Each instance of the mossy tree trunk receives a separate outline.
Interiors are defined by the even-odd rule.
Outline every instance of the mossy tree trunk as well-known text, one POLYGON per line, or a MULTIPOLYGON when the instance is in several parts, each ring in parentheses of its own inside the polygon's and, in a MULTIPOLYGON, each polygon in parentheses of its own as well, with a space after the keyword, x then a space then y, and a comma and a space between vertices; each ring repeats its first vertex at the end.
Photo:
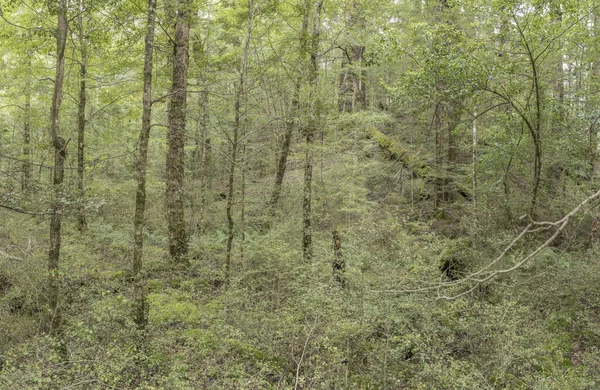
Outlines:
POLYGON ((166 182, 167 215, 168 223, 169 249, 170 258, 173 263, 186 264, 188 261, 187 257, 188 249, 188 239, 185 222, 183 197, 184 189, 185 153, 184 149, 186 128, 187 81, 189 56, 189 0, 179 0, 175 25, 173 58, 172 93, 168 115, 168 122, 169 128, 167 136, 168 148, 166 162, 167 177, 166 182))

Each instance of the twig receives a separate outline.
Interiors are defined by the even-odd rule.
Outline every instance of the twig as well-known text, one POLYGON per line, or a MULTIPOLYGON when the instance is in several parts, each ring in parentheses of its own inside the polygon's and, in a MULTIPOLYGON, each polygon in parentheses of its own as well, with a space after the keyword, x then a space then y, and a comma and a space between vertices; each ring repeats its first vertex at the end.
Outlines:
POLYGON ((301 365, 303 361, 304 356, 308 343, 313 332, 316 326, 316 319, 315 322, 311 328, 306 338, 302 351, 300 358, 300 359, 297 364, 295 381, 294 390, 297 390, 299 382, 299 377, 301 365))

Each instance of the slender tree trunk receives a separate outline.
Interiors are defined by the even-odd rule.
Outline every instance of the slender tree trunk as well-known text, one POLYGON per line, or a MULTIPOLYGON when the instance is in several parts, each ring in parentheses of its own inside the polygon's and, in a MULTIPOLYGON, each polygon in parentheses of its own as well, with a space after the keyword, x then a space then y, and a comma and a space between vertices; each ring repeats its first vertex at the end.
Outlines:
POLYGON ((231 147, 228 190, 227 205, 228 235, 225 268, 225 279, 226 285, 230 283, 232 250, 234 237, 234 225, 233 212, 234 200, 235 168, 237 164, 237 153, 239 145, 239 137, 241 129, 242 103, 242 99, 245 93, 245 81, 247 68, 249 57, 249 48, 253 25, 254 1, 250 0, 249 3, 248 23, 243 52, 240 62, 239 77, 236 89, 235 100, 235 116, 233 130, 233 136, 231 142, 231 147))
MULTIPOLYGON (((555 66, 555 78, 553 88, 553 93, 555 108, 552 117, 552 128, 553 138, 557 140, 561 139, 565 111, 564 102, 565 93, 563 63, 562 52, 561 48, 556 48, 557 56, 555 66)), ((549 169, 549 179, 546 186, 548 195, 552 197, 556 195, 561 181, 564 166, 563 161, 559 160, 552 163, 552 165, 549 169)), ((562 21, 562 13, 559 6, 555 5, 550 7, 554 23, 560 28, 562 21)), ((554 149, 558 152, 558 148, 554 149)))
POLYGON ((294 90, 288 119, 286 123, 286 130, 284 136, 281 153, 279 157, 274 187, 270 202, 273 213, 280 200, 281 190, 287 166, 287 161, 289 154, 291 142, 296 125, 300 106, 300 91, 302 84, 302 76, 303 68, 302 66, 305 62, 305 57, 308 50, 308 44, 307 37, 308 31, 309 13, 307 10, 304 14, 299 37, 299 60, 300 68, 294 86, 294 90))
POLYGON ((198 95, 198 103, 197 101, 198 112, 195 159, 194 164, 194 171, 195 176, 200 182, 200 203, 198 207, 197 216, 196 228, 200 235, 205 231, 205 222, 207 175, 207 156, 210 140, 208 136, 209 114, 209 86, 207 78, 208 74, 208 50, 210 42, 211 20, 209 15, 206 37, 204 42, 197 40, 193 48, 193 53, 196 66, 201 68, 201 74, 198 78, 198 84, 202 90, 198 95))
POLYGON ((434 113, 433 124, 435 131, 435 162, 436 176, 434 180, 434 204, 436 208, 441 207, 444 199, 444 186, 443 184, 444 180, 442 176, 445 170, 445 156, 443 152, 443 145, 442 118, 442 102, 437 102, 434 113))
MULTIPOLYGON (((318 52, 320 41, 321 22, 320 18, 323 5, 323 0, 317 0, 316 8, 314 13, 311 37, 309 76, 308 76, 310 95, 310 110, 308 122, 306 130, 306 147, 304 181, 303 202, 303 260, 311 263, 313 255, 312 234, 312 215, 311 211, 312 203, 313 150, 313 144, 315 135, 320 122, 320 114, 321 106, 318 88, 318 52)), ((311 13, 311 7, 306 7, 306 12, 311 13)))
MULTIPOLYGON (((354 44, 343 50, 344 54, 342 62, 342 70, 340 75, 339 94, 340 92, 339 107, 340 112, 352 112, 366 107, 366 92, 365 83, 366 73, 362 68, 362 63, 365 51, 365 45, 354 44)), ((361 14, 361 6, 359 1, 353 1, 347 23, 347 28, 352 31, 357 32, 364 30, 366 27, 366 20, 361 14)))
MULTIPOLYGON (((208 129, 208 91, 204 90, 200 95, 198 104, 201 114, 198 131, 199 145, 197 145, 199 154, 197 164, 199 173, 198 178, 200 182, 200 203, 198 211, 198 218, 197 227, 200 234, 204 233, 205 227, 206 193, 207 169, 207 155, 209 138, 207 137, 208 129)), ((207 84, 203 82, 203 88, 208 88, 207 84)))
POLYGON ((477 145, 478 141, 477 126, 477 113, 478 112, 474 111, 474 118, 472 124, 472 190, 473 204, 475 208, 477 205, 477 200, 478 196, 477 189, 477 145))
POLYGON ((50 243, 48 267, 49 274, 48 287, 49 313, 50 317, 48 325, 49 334, 58 335, 61 324, 61 310, 59 302, 59 286, 60 282, 59 269, 63 204, 61 200, 62 186, 64 175, 64 165, 67 142, 60 136, 59 115, 62 98, 64 75, 66 38, 68 29, 67 10, 67 0, 60 0, 58 6, 57 52, 57 59, 53 93, 50 114, 50 130, 55 157, 53 175, 54 198, 52 208, 50 227, 50 243))
MULTIPOLYGON (((596 121, 591 123, 589 127, 589 149, 588 153, 589 177, 594 181, 597 170, 598 154, 598 118, 596 121)), ((591 71, 588 77, 588 91, 591 92, 589 86, 594 84, 600 82, 600 66, 597 61, 593 61, 591 71)), ((598 25, 600 22, 596 12, 593 13, 593 32, 600 32, 598 25)), ((593 112, 596 110, 596 106, 594 105, 587 109, 593 112)))
POLYGON ((305 262, 311 262, 313 254, 311 225, 312 221, 311 207, 312 203, 312 186, 313 164, 313 155, 312 146, 314 135, 309 133, 306 137, 306 148, 304 174, 303 208, 303 258, 305 262))
POLYGON ((295 127, 295 123, 299 107, 299 97, 301 84, 300 77, 298 77, 294 86, 294 93, 291 108, 289 112, 289 117, 286 123, 286 129, 278 162, 274 186, 270 202, 273 211, 274 211, 279 202, 284 178, 287 167, 287 161, 289 154, 293 134, 295 127))
POLYGON ((134 288, 134 319, 138 329, 144 331, 147 323, 144 284, 144 280, 142 274, 143 234, 145 222, 144 218, 146 201, 146 178, 147 160, 151 123, 152 99, 152 83, 153 51, 155 24, 156 0, 149 0, 145 44, 143 79, 143 97, 142 101, 143 109, 141 130, 139 136, 139 152, 137 164, 137 186, 134 222, 133 276, 134 288))
POLYGON ((172 95, 168 115, 169 128, 167 137, 168 149, 166 163, 167 177, 166 190, 169 239, 169 253, 172 262, 177 263, 187 264, 188 240, 185 223, 183 195, 184 191, 184 184, 185 154, 184 149, 186 126, 187 80, 189 56, 189 0, 179 0, 175 26, 173 60, 172 95))
POLYGON ((240 87, 238 86, 236 94, 235 113, 235 118, 233 136, 231 147, 229 173, 227 203, 226 210, 228 225, 228 234, 225 267, 225 283, 228 285, 230 281, 232 249, 234 237, 234 221, 233 217, 234 195, 235 171, 235 167, 237 163, 237 156, 240 114, 240 99, 239 95, 241 95, 240 87))
POLYGON ((247 167, 246 154, 246 139, 245 141, 246 133, 246 126, 244 126, 244 132, 243 136, 244 140, 242 143, 241 150, 242 154, 241 159, 241 165, 240 169, 241 173, 240 184, 240 234, 241 241, 240 246, 240 260, 243 265, 244 263, 245 252, 246 230, 245 206, 246 190, 246 171, 247 167))
POLYGON ((200 84, 204 90, 199 94, 198 103, 198 107, 200 114, 197 131, 197 138, 199 141, 196 146, 197 150, 195 167, 198 173, 197 177, 200 182, 200 203, 198 209, 197 229, 201 235, 205 229, 206 190, 207 170, 207 162, 208 142, 210 142, 207 136, 209 117, 208 110, 209 96, 207 88, 206 75, 207 70, 204 68, 200 84))
MULTIPOLYGON (((86 89, 87 67, 87 48, 84 35, 82 16, 80 14, 79 19, 79 28, 81 52, 79 92, 78 113, 78 138, 77 161, 77 172, 78 176, 77 183, 79 200, 78 215, 78 228, 81 232, 86 226, 86 221, 84 213, 83 201, 84 197, 84 143, 86 120, 85 112, 86 106, 86 89)), ((82 7, 80 2, 80 9, 82 7)))
POLYGON ((29 73, 27 76, 27 83, 25 93, 25 100, 23 112, 23 156, 22 175, 21 188, 23 192, 30 192, 31 186, 32 166, 30 162, 31 154, 31 130, 30 126, 31 112, 31 83, 30 79, 31 67, 31 58, 28 58, 28 63, 29 73))

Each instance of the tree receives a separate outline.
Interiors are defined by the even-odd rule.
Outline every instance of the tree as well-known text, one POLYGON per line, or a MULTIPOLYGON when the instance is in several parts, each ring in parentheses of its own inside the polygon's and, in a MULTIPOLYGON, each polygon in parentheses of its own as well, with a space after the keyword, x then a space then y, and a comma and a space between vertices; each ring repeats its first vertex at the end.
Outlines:
POLYGON ((184 215, 183 188, 184 181, 185 155, 184 151, 186 128, 187 80, 189 56, 189 0, 179 0, 177 4, 178 8, 176 17, 173 47, 173 68, 171 98, 168 116, 169 127, 168 136, 168 149, 166 162, 167 170, 166 196, 167 200, 167 214, 169 237, 169 251, 171 259, 174 263, 187 263, 188 241, 184 215))
POLYGON ((80 57, 78 107, 77 120, 78 118, 78 136, 77 159, 77 169, 78 175, 77 184, 79 200, 80 203, 78 213, 78 229, 81 231, 85 229, 86 221, 83 210, 84 184, 84 174, 85 170, 84 161, 85 144, 84 146, 86 122, 86 86, 88 55, 86 32, 84 26, 83 16, 86 11, 83 0, 79 0, 79 12, 77 25, 78 39, 80 57))
POLYGON ((303 257, 304 261, 308 262, 312 261, 313 254, 312 233, 312 187, 313 165, 314 152, 313 151, 313 142, 321 120, 321 103, 318 91, 319 63, 319 49, 321 29, 321 13, 323 9, 323 0, 317 0, 315 4, 311 1, 307 0, 304 4, 306 16, 310 18, 312 25, 308 46, 310 62, 308 70, 307 84, 309 91, 307 112, 308 116, 304 134, 306 142, 306 149, 304 171, 304 184, 302 210, 303 210, 303 237, 302 241, 303 257))
POLYGON ((299 68, 295 70, 296 72, 292 99, 285 123, 285 131, 280 153, 278 158, 274 185, 270 201, 273 212, 279 202, 284 178, 287 167, 287 162, 290 151, 291 142, 295 130, 298 126, 298 119, 300 103, 300 91, 303 80, 303 66, 306 62, 306 54, 308 50, 308 43, 307 39, 308 29, 308 13, 304 12, 301 27, 298 36, 298 59, 297 63, 299 68))
MULTIPOLYGON (((339 94, 339 110, 342 112, 351 112, 366 107, 366 73, 363 67, 363 63, 365 54, 365 46, 359 39, 355 38, 342 48, 342 70, 340 75, 339 94)), ((354 36, 365 30, 367 20, 363 14, 364 10, 364 4, 359 0, 352 0, 347 11, 347 27, 354 36)))
POLYGON ((48 327, 50 334, 57 335, 61 326, 61 308, 59 302, 59 286, 60 282, 59 267, 61 240, 62 215, 64 206, 62 198, 64 173, 64 166, 67 143, 60 135, 59 116, 63 90, 66 42, 68 29, 67 0, 59 0, 57 21, 58 25, 56 37, 56 68, 50 115, 50 132, 54 149, 54 167, 53 176, 54 198, 52 207, 50 227, 50 247, 48 255, 48 270, 49 274, 48 285, 48 295, 50 314, 48 327))
POLYGON ((143 239, 146 203, 146 175, 148 155, 148 147, 150 135, 152 107, 152 83, 153 53, 155 22, 156 0, 149 0, 148 7, 144 54, 143 87, 143 103, 142 124, 139 136, 139 154, 137 164, 137 186, 134 223, 133 278, 134 285, 135 321, 139 330, 144 330, 147 322, 144 292, 144 281, 141 273, 142 269, 143 239))
POLYGON ((245 87, 249 57, 250 41, 252 37, 254 11, 254 4, 253 0, 249 0, 248 7, 247 29, 244 39, 243 52, 240 58, 240 63, 238 73, 238 79, 235 88, 234 119, 232 135, 230 139, 231 144, 228 184, 227 206, 226 207, 228 225, 227 242, 227 248, 225 266, 225 280, 228 285, 230 280, 231 268, 232 247, 234 236, 234 220, 233 216, 235 173, 238 162, 237 153, 238 153, 242 121, 243 109, 242 104, 246 92, 245 87))

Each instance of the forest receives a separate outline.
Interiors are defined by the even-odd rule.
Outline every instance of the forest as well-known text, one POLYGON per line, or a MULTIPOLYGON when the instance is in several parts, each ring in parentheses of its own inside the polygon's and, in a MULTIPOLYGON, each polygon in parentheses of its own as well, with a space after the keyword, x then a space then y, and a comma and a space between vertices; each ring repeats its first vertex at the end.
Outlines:
POLYGON ((600 190, 600 2, 583 0, 0 0, 0 389, 378 389, 599 389, 600 385, 600 190))

